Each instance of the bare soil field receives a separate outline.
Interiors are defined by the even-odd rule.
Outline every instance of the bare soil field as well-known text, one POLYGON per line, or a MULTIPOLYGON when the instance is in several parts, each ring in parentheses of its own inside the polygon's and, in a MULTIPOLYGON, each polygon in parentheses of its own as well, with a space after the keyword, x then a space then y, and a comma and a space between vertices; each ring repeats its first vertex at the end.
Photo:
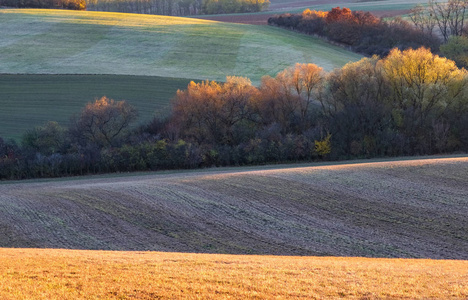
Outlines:
POLYGON ((125 250, 137 250, 245 254, 344 256, 456 259, 468 259, 468 157, 410 160, 367 163, 360 162, 314 166, 299 165, 288 168, 252 168, 212 169, 188 172, 154 173, 142 175, 64 179, 47 181, 8 182, 0 184, 0 247, 20 247, 125 250))
POLYGON ((464 299, 468 298, 468 261, 412 259, 395 259, 316 257, 256 256, 143 252, 89 251, 38 249, 0 249, 0 299, 75 299, 263 299, 464 299))

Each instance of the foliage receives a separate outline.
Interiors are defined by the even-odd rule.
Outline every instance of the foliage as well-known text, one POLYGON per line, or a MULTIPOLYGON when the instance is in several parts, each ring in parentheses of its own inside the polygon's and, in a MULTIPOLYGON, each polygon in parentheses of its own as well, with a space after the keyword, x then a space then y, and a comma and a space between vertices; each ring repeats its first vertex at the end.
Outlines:
POLYGON ((447 121, 444 117, 447 109, 465 101, 468 84, 466 70, 457 68, 453 61, 432 54, 428 49, 421 48, 416 50, 411 49, 402 52, 397 49, 392 50, 388 57, 382 60, 382 68, 392 90, 391 97, 393 108, 392 114, 402 116, 403 122, 395 125, 409 137, 409 146, 412 153, 419 153, 431 146, 432 127, 447 121))
POLYGON ((153 14, 175 16, 182 16, 204 14, 244 13, 258 12, 267 9, 269 5, 269 0, 193 0, 114 0, 110 1, 106 0, 87 0, 88 10, 121 12, 132 13, 153 14))
POLYGON ((130 13, 151 14, 175 16, 179 16, 196 15, 201 13, 202 0, 114 0, 110 1, 106 0, 86 0, 87 4, 87 9, 93 11, 102 11, 115 12, 130 13))
POLYGON ((396 155, 389 150, 398 148, 390 142, 393 138, 389 137, 389 133, 393 128, 389 105, 386 100, 390 93, 389 88, 379 64, 379 58, 375 56, 371 58, 365 58, 358 62, 349 64, 330 73, 327 78, 327 82, 320 96, 320 101, 324 112, 330 120, 330 129, 333 133, 334 141, 340 141, 334 145, 334 152, 343 155, 347 154, 360 157, 364 156, 369 157, 373 156, 396 155), (375 141, 370 144, 365 142, 370 140, 375 141), (370 147, 377 144, 378 147, 370 147))
POLYGON ((86 0, 0 0, 0 6, 14 7, 23 8, 63 8, 75 10, 86 10, 86 0))
POLYGON ((66 149, 67 138, 67 134, 65 129, 61 127, 58 123, 53 121, 49 121, 43 126, 37 126, 23 135, 22 144, 24 148, 34 152, 39 153, 43 155, 50 155, 56 153, 64 152, 64 149, 66 149))
POLYGON ((468 75, 466 70, 457 68, 454 62, 433 54, 426 48, 403 50, 393 49, 386 58, 381 59, 376 56, 346 65, 329 73, 312 64, 297 64, 278 73, 276 77, 264 76, 259 87, 254 86, 246 77, 227 77, 225 82, 206 81, 189 83, 186 90, 179 90, 173 100, 171 113, 165 118, 156 118, 149 124, 132 129, 129 125, 136 117, 136 110, 124 101, 116 102, 105 97, 87 105, 66 130, 53 122, 35 128, 24 135, 21 147, 3 142, 2 178, 44 177, 106 172, 137 171, 211 166, 244 165, 310 160, 324 158, 333 159, 431 154, 468 150, 467 120, 468 116, 468 75))
POLYGON ((430 48, 434 51, 438 51, 439 43, 436 37, 427 32, 422 31, 415 28, 401 18, 397 18, 389 22, 384 21, 368 12, 356 11, 352 11, 348 8, 335 7, 328 12, 306 10, 301 14, 284 14, 271 17, 268 21, 269 25, 274 25, 291 29, 308 34, 314 34, 325 37, 330 40, 350 47, 355 51, 369 55, 377 54, 383 56, 388 54, 391 49, 396 47, 402 50, 410 48, 417 48, 422 46, 430 48))
POLYGON ((464 36, 451 36, 448 40, 446 44, 442 45, 440 48, 441 54, 450 59, 456 62, 457 66, 461 68, 468 68, 468 37, 464 36))
POLYGON ((14 141, 6 141, 0 137, 0 179, 22 179, 21 173, 19 169, 20 166, 19 161, 22 156, 21 150, 14 141))
POLYGON ((200 83, 191 82, 186 91, 178 91, 173 106, 173 114, 176 124, 181 130, 181 134, 195 140, 199 143, 227 144, 231 145, 237 143, 235 135, 249 118, 250 112, 248 108, 253 97, 255 96, 256 90, 251 84, 250 80, 242 77, 227 77, 226 83, 222 84, 207 81, 200 83))
POLYGON ((319 141, 315 140, 314 142, 315 146, 314 150, 319 156, 323 158, 324 157, 331 153, 332 148, 331 147, 331 134, 328 133, 326 137, 323 139, 319 141))
POLYGON ((268 8, 270 1, 268 0, 203 0, 203 13, 208 14, 214 14, 237 13, 249 13, 262 11, 268 8))
POLYGON ((281 72, 274 78, 268 76, 262 77, 262 82, 259 88, 260 95, 254 104, 257 113, 265 125, 276 123, 280 125, 283 133, 299 132, 310 125, 310 105, 322 84, 323 78, 323 69, 313 64, 297 64, 293 67, 288 68, 281 72))
POLYGON ((73 119, 70 131, 73 141, 81 145, 91 144, 100 147, 116 146, 120 144, 125 131, 129 126, 131 122, 135 120, 137 115, 135 108, 124 101, 120 101, 116 102, 112 99, 106 97, 102 97, 93 103, 88 103, 78 116, 73 119))

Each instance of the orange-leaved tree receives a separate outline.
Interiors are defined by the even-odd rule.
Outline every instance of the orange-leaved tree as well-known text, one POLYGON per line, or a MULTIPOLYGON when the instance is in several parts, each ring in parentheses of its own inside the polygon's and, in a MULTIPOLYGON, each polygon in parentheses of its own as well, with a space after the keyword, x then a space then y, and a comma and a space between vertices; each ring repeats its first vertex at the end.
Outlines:
POLYGON ((300 128, 304 127, 309 111, 311 101, 315 99, 316 94, 322 86, 324 75, 323 69, 313 64, 298 64, 293 67, 288 68, 277 74, 275 78, 268 76, 263 77, 260 88, 260 96, 257 101, 257 111, 264 121, 265 124, 272 123, 279 123, 283 129, 287 131, 292 128, 292 123, 297 123, 294 119, 299 118, 300 128))
POLYGON ((115 101, 104 96, 93 103, 88 103, 78 116, 73 118, 70 127, 70 132, 72 139, 82 145, 91 144, 101 147, 116 146, 120 144, 125 133, 132 121, 136 120, 137 114, 136 109, 125 101, 115 101))
POLYGON ((249 79, 241 77, 228 76, 225 83, 219 83, 212 81, 206 81, 199 83, 191 82, 185 91, 178 91, 173 103, 173 115, 172 123, 175 127, 179 128, 183 136, 187 137, 201 143, 233 144, 234 140, 234 131, 241 123, 248 120, 252 112, 250 103, 257 93, 257 89, 252 85, 249 79))

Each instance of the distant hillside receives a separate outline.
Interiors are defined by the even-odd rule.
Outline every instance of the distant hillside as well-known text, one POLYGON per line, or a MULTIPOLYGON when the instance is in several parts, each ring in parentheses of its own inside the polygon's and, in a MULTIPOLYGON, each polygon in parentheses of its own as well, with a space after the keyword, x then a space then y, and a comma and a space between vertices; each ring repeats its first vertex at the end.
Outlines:
POLYGON ((360 56, 338 47, 332 46, 318 39, 272 27, 222 23, 197 19, 144 15, 97 12, 85 12, 54 10, 22 10, 6 9, 0 11, 0 73, 55 74, 103 74, 142 75, 197 79, 224 80, 226 75, 248 76, 256 84, 263 75, 273 75, 287 67, 299 63, 315 63, 328 70, 343 66, 346 62, 360 60, 360 56))
POLYGON ((364 163, 359 161, 346 164, 277 168, 273 167, 211 170, 192 172, 159 173, 135 176, 82 178, 0 184, 0 247, 28 247, 86 249, 138 250, 246 254, 316 255, 382 257, 415 257, 457 259, 468 259, 468 221, 466 208, 468 204, 468 158, 433 159, 364 163))

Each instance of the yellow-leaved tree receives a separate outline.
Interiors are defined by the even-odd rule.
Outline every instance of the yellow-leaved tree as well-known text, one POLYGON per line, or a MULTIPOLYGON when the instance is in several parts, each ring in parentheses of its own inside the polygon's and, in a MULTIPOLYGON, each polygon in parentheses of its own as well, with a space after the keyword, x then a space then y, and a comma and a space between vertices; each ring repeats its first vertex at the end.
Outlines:
POLYGON ((392 112, 400 130, 404 131, 411 139, 410 144, 413 151, 424 139, 428 138, 427 134, 433 127, 441 122, 446 109, 453 107, 466 100, 468 89, 467 70, 459 69, 454 62, 446 58, 432 54, 430 50, 425 48, 411 49, 403 51, 394 48, 387 57, 380 61, 383 73, 392 90, 391 97, 393 108, 392 112))

